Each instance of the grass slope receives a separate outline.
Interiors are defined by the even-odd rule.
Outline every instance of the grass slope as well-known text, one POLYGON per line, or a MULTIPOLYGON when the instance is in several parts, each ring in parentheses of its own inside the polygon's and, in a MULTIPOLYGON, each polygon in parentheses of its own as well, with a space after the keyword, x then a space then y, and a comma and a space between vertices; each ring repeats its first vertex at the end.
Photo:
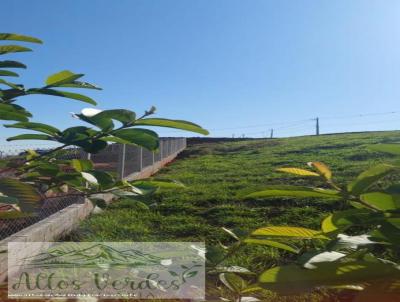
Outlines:
MULTIPOLYGON (((189 147, 179 158, 160 172, 158 178, 179 180, 187 186, 186 190, 160 192, 154 197, 157 204, 152 211, 139 208, 130 202, 123 201, 115 203, 102 214, 93 216, 83 223, 73 238, 86 241, 206 241, 209 245, 219 242, 229 242, 230 238, 220 227, 248 231, 264 225, 294 225, 313 228, 318 228, 322 217, 328 213, 343 206, 336 202, 314 199, 269 198, 271 199, 243 201, 240 196, 246 193, 258 190, 269 184, 323 185, 319 179, 303 178, 275 172, 275 168, 289 166, 305 167, 307 161, 323 161, 333 169, 336 183, 343 184, 354 177, 365 168, 377 162, 395 160, 391 156, 366 150, 367 145, 383 142, 395 142, 400 140, 400 132, 385 132, 331 135, 280 139, 198 144, 189 147)), ((288 261, 292 256, 267 247, 248 246, 228 262, 247 267, 255 271, 259 271, 274 264, 288 261)))

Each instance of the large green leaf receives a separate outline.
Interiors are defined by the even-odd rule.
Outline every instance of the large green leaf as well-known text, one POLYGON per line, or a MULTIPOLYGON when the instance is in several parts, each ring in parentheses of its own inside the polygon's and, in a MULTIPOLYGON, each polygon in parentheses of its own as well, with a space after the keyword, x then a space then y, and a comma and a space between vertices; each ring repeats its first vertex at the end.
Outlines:
POLYGON ((147 119, 141 119, 134 123, 137 125, 155 126, 162 127, 166 127, 184 130, 198 133, 203 134, 208 136, 209 132, 198 125, 187 121, 179 120, 173 120, 158 118, 149 118, 147 119))
POLYGON ((0 45, 0 55, 6 54, 8 53, 25 52, 32 51, 32 49, 25 47, 17 45, 0 45))
POLYGON ((256 192, 246 195, 245 198, 256 198, 275 197, 279 196, 296 197, 311 197, 330 198, 334 198, 336 199, 341 198, 339 191, 333 190, 314 188, 308 187, 294 186, 278 185, 276 186, 270 186, 266 187, 263 191, 256 192))
POLYGON ((4 80, 5 79, 0 79, 0 84, 2 84, 14 89, 21 90, 21 87, 14 83, 9 82, 4 80))
POLYGON ((101 90, 103 89, 95 85, 85 82, 78 81, 74 81, 69 83, 58 85, 58 87, 76 88, 92 89, 101 90))
POLYGON ((93 117, 93 118, 106 119, 111 119, 116 120, 120 122, 125 125, 126 125, 135 121, 136 116, 135 112, 129 110, 123 109, 115 109, 111 110, 104 110, 94 116, 93 117))
POLYGON ((50 136, 42 134, 22 134, 20 135, 19 135, 7 138, 7 141, 22 140, 52 140, 54 139, 50 136))
POLYGON ((13 104, 6 104, 0 103, 0 119, 5 120, 12 120, 25 122, 32 115, 23 108, 17 105, 13 104))
POLYGON ((76 126, 74 127, 66 128, 63 132, 62 130, 60 142, 67 144, 73 144, 77 142, 84 141, 88 140, 92 134, 91 131, 93 130, 89 128, 84 126, 76 126))
POLYGON ((381 192, 369 192, 371 193, 367 193, 360 195, 360 199, 365 202, 383 211, 399 209, 400 207, 400 194, 389 194, 381 192))
POLYGON ((40 94, 56 96, 68 98, 77 100, 91 104, 95 105, 97 104, 94 100, 87 96, 75 93, 63 91, 61 91, 53 89, 41 88, 43 89, 31 89, 27 90, 26 94, 40 94))
POLYGON ((297 175, 302 176, 320 176, 319 174, 312 171, 307 170, 303 169, 289 167, 287 168, 278 168, 276 171, 288 173, 297 175))
POLYGON ((14 128, 27 129, 31 130, 45 133, 51 135, 56 135, 60 133, 60 130, 52 126, 46 124, 31 122, 21 122, 19 123, 4 125, 4 127, 9 128, 14 128))
POLYGON ((4 61, 0 61, 0 68, 24 68, 28 67, 26 65, 22 63, 17 61, 6 60, 4 61))
POLYGON ((37 43, 42 44, 43 42, 39 39, 30 36, 17 34, 9 33, 0 33, 0 40, 6 40, 19 41, 26 42, 37 43))
POLYGON ((72 159, 71 161, 71 165, 75 170, 75 171, 79 172, 88 171, 93 169, 93 164, 90 160, 78 159, 72 159))
POLYGON ((269 240, 265 239, 247 238, 243 241, 246 243, 250 244, 263 245, 270 246, 276 248, 281 249, 292 252, 293 253, 299 253, 299 249, 298 248, 288 244, 276 241, 269 240))
POLYGON ((371 240, 376 241, 382 242, 382 241, 393 245, 400 246, 400 229, 396 227, 390 223, 385 222, 378 228, 374 230, 370 233, 371 237, 370 236, 371 240))
POLYGON ((324 233, 341 232, 352 226, 359 226, 375 224, 380 222, 385 216, 381 213, 374 212, 368 209, 350 209, 347 210, 336 212, 326 217, 322 222, 321 228, 324 233))
POLYGON ((155 150, 157 149, 159 145, 159 141, 157 133, 153 131, 146 129, 136 128, 132 128, 130 129, 124 129, 118 130, 113 132, 113 135, 129 142, 137 145, 142 146, 150 150, 155 150))
POLYGON ((76 74, 68 70, 66 70, 53 74, 46 79, 46 85, 49 86, 57 86, 65 84, 72 83, 77 79, 85 75, 83 74, 76 74))
POLYGON ((0 76, 9 76, 14 77, 18 77, 20 76, 16 73, 11 71, 5 70, 0 70, 0 76))
POLYGON ((219 278, 224 285, 229 288, 232 292, 236 293, 240 293, 245 289, 248 287, 248 282, 239 276, 233 273, 220 273, 219 278))
POLYGON ((287 293, 293 293, 305 291, 317 287, 343 285, 352 285, 384 278, 389 278, 395 276, 399 276, 399 270, 393 265, 380 262, 370 262, 359 260, 361 261, 338 262, 329 262, 314 264, 318 267, 314 269, 306 269, 295 265, 281 266, 276 267, 266 270, 259 276, 258 281, 261 286, 267 289, 287 293))
POLYGON ((93 154, 95 154, 103 150, 108 146, 107 142, 100 140, 91 140, 87 141, 75 142, 74 145, 82 147, 84 151, 93 154))
POLYGON ((89 172, 96 178, 101 189, 107 189, 111 188, 115 184, 115 180, 113 176, 109 173, 102 171, 96 170, 89 172))
POLYGON ((112 119, 106 117, 98 116, 98 114, 97 114, 93 116, 87 116, 83 114, 76 114, 77 117, 82 120, 96 126, 104 131, 108 132, 114 128, 114 124, 112 120, 112 119))
POLYGON ((271 227, 266 227, 260 228, 256 230, 251 233, 252 236, 261 236, 271 238, 277 238, 298 239, 302 240, 305 239, 330 239, 324 235, 319 231, 301 227, 279 226, 273 226, 271 227))
POLYGON ((363 172, 352 182, 348 185, 348 189, 352 194, 357 195, 367 191, 368 189, 378 181, 388 175, 399 170, 396 166, 385 164, 379 164, 372 167, 363 172))
POLYGON ((372 145, 368 147, 371 150, 380 152, 387 153, 395 155, 400 155, 400 144, 375 144, 377 145, 372 145))
POLYGON ((0 178, 0 192, 8 196, 18 198, 18 204, 22 211, 26 211, 31 212, 34 208, 38 206, 38 203, 41 199, 41 197, 32 185, 27 184, 15 179, 7 178, 0 178))

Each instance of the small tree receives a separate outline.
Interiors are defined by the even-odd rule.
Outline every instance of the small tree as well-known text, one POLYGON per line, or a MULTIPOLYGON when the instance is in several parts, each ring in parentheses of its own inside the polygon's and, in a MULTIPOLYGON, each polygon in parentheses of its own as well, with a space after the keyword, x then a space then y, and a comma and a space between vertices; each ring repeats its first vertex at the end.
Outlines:
MULTIPOLYGON (((23 159, 2 160, 1 164, 3 168, 2 173, 12 171, 13 177, 6 177, 0 178, 0 203, 12 205, 12 211, 0 212, 0 218, 7 219, 23 217, 35 214, 36 210, 40 207, 44 200, 60 193, 76 196, 89 197, 96 204, 105 204, 96 194, 103 193, 108 193, 129 198, 149 192, 148 187, 174 186, 174 183, 116 180, 112 174, 96 170, 89 159, 75 159, 69 160, 62 156, 69 147, 78 147, 89 153, 97 153, 106 148, 109 143, 129 144, 143 147, 153 151, 157 151, 159 144, 159 138, 156 132, 142 127, 169 127, 208 135, 207 131, 196 124, 181 120, 175 120, 148 117, 154 114, 156 109, 152 107, 141 116, 137 116, 135 112, 125 109, 100 110, 88 108, 73 116, 89 124, 89 126, 77 126, 61 130, 54 126, 42 123, 30 121, 31 113, 18 103, 19 98, 35 94, 48 95, 70 99, 96 105, 93 99, 80 93, 72 92, 64 89, 101 89, 95 85, 80 80, 85 74, 79 74, 66 70, 53 74, 47 78, 43 87, 35 88, 27 88, 23 85, 5 80, 1 77, 18 77, 17 73, 8 69, 27 68, 23 63, 9 60, 0 61, 0 120, 17 121, 4 127, 31 130, 37 133, 22 134, 8 138, 7 141, 26 140, 41 140, 59 143, 59 146, 47 152, 39 154, 33 150, 27 150, 26 155, 23 159)), ((0 40, 33 43, 43 43, 39 39, 23 35, 5 33, 0 35, 0 40)), ((28 47, 12 44, 0 46, 0 55, 31 51, 28 47)))

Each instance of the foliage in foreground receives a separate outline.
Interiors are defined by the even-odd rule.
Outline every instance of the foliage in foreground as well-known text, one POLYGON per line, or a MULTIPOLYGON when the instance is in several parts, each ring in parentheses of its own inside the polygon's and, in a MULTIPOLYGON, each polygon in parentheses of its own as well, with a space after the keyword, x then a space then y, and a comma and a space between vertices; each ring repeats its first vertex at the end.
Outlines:
MULTIPOLYGON (((221 281, 232 291, 238 301, 244 296, 255 294, 260 295, 265 289, 283 294, 294 294, 322 288, 333 289, 345 289, 357 291, 356 301, 374 301, 378 299, 386 301, 394 301, 400 296, 400 270, 398 253, 400 242, 400 186, 394 182, 388 185, 382 186, 382 179, 398 174, 400 167, 398 163, 388 164, 382 163, 374 166, 361 173, 356 179, 343 188, 334 182, 331 170, 323 162, 309 162, 308 165, 314 169, 281 168, 277 171, 305 177, 319 177, 324 179, 328 188, 322 188, 298 186, 270 186, 261 191, 248 194, 245 198, 267 198, 277 196, 284 196, 296 198, 308 197, 339 200, 352 208, 335 212, 324 218, 319 229, 288 226, 270 226, 259 228, 242 237, 229 230, 225 229, 237 242, 230 247, 216 248, 210 252, 211 260, 216 259, 213 264, 218 270, 218 263, 235 252, 242 244, 264 245, 287 251, 299 255, 296 261, 291 264, 269 268, 259 275, 256 283, 250 283, 238 274, 250 273, 246 269, 239 267, 226 268, 219 276, 221 281)), ((400 145, 392 144, 373 145, 372 150, 400 155, 400 145)))
MULTIPOLYGON (((163 182, 132 182, 116 179, 112 174, 94 169, 93 163, 88 159, 64 159, 69 147, 78 147, 89 154, 98 152, 106 148, 109 143, 117 143, 137 145, 154 151, 158 150, 159 140, 157 133, 146 128, 152 126, 173 128, 207 134, 206 130, 195 124, 185 121, 148 117, 155 113, 155 107, 151 108, 142 115, 138 117, 134 111, 123 109, 100 110, 92 108, 85 109, 74 117, 89 124, 89 126, 77 126, 61 130, 54 126, 38 122, 28 121, 32 116, 28 110, 17 103, 20 97, 39 94, 61 97, 96 105, 95 101, 90 97, 74 92, 68 89, 101 89, 95 85, 81 81, 83 74, 79 74, 66 70, 51 75, 47 78, 43 87, 35 88, 27 88, 23 85, 4 80, 3 77, 19 77, 17 73, 8 69, 26 68, 26 65, 17 61, 5 60, 0 62, 0 87, 6 87, 0 89, 0 120, 16 121, 16 123, 3 125, 8 128, 26 129, 35 132, 9 137, 7 141, 24 140, 40 140, 58 142, 59 146, 45 153, 39 154, 33 150, 28 150, 24 159, 17 158, 2 161, 0 175, 4 173, 11 173, 12 177, 0 177, 0 203, 12 206, 9 210, 0 212, 0 219, 10 219, 35 215, 45 199, 56 197, 60 194, 81 197, 91 197, 91 201, 100 206, 104 206, 104 201, 99 193, 110 193, 117 197, 134 198, 139 195, 154 191, 163 182)), ((0 35, 1 41, 15 41, 29 43, 43 43, 39 39, 23 35, 4 33, 0 35)), ((11 45, 0 45, 0 55, 31 51, 27 46, 9 44, 11 45)))

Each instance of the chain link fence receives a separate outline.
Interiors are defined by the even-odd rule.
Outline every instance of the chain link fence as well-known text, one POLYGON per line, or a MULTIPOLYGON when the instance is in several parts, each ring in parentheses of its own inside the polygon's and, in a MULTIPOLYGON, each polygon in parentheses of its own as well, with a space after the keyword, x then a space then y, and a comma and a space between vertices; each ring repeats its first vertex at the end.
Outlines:
MULTIPOLYGON (((160 138, 160 143, 158 151, 150 151, 144 148, 138 146, 118 144, 110 144, 107 148, 96 154, 89 154, 78 148, 70 148, 57 153, 58 159, 90 159, 94 162, 95 169, 110 172, 120 179, 129 177, 170 157, 172 157, 186 148, 186 138, 160 138)), ((69 206, 73 204, 84 202, 84 198, 80 198, 68 196, 62 196, 44 200, 40 208, 34 216, 14 219, 0 219, 0 240, 5 238, 69 206)), ((4 160, 11 159, 16 160, 21 159, 22 162, 26 153, 25 149, 33 149, 39 154, 47 152, 52 148, 27 147, 23 149, 6 146, 9 148, 0 150, 0 159, 4 160)), ((13 177, 13 172, 9 170, 0 167, 0 178, 9 177, 13 177)), ((6 211, 13 210, 11 205, 0 203, 0 211, 6 211)))

